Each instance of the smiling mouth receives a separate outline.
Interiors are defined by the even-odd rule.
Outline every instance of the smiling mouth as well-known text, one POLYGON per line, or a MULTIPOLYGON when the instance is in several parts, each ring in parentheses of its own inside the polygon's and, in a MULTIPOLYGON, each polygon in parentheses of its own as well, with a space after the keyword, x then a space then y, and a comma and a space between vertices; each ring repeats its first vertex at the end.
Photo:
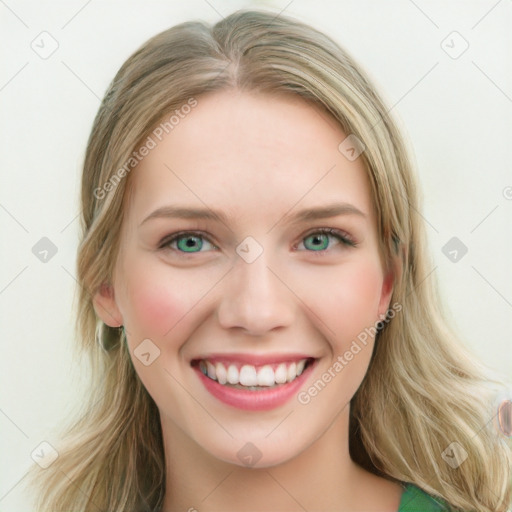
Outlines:
POLYGON ((192 361, 192 366, 198 367, 203 375, 223 386, 239 389, 254 391, 259 391, 271 389, 292 382, 304 372, 313 362, 315 358, 305 358, 297 361, 289 362, 282 362, 278 364, 266 364, 258 366, 248 364, 215 362, 204 359, 192 361))

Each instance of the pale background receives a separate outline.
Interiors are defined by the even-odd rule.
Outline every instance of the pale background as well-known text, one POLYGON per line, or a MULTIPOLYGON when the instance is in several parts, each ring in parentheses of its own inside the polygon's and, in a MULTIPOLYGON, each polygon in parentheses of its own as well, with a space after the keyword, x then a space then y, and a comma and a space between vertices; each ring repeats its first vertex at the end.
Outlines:
POLYGON ((399 121, 413 150, 425 196, 424 215, 435 263, 434 267, 454 323, 481 360, 507 378, 512 374, 512 171, 512 4, 511 0, 433 1, 419 0, 265 1, 142 1, 82 0, 45 2, 0 0, 1 65, 0 70, 0 103, 2 110, 0 165, 0 217, 3 250, 0 270, 1 344, 0 450, 1 456, 0 511, 25 512, 31 509, 24 486, 31 453, 42 441, 56 440, 56 430, 71 412, 81 407, 76 397, 82 381, 71 353, 75 264, 80 167, 92 121, 107 86, 124 60, 149 37, 182 21, 199 18, 211 23, 241 7, 263 7, 297 17, 330 34, 343 45, 370 74, 399 121), (442 247, 455 235, 469 248, 466 255, 454 263, 443 254, 442 247), (57 253, 44 264, 31 251, 40 238, 47 237, 57 246, 57 253), (44 60, 30 46, 42 45, 47 50, 58 43, 57 51, 44 60))

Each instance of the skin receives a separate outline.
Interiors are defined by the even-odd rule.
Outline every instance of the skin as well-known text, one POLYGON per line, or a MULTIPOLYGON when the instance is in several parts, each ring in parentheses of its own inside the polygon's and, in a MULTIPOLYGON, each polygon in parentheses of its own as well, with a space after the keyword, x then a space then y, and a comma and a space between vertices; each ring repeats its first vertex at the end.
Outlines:
POLYGON ((275 96, 224 90, 197 97, 198 105, 133 170, 113 282, 107 283, 93 299, 97 313, 109 326, 125 325, 130 353, 137 373, 160 410, 168 477, 163 511, 185 511, 193 507, 202 512, 234 510, 318 511, 325 510, 392 512, 398 509, 402 487, 363 470, 350 459, 348 448, 348 425, 350 401, 366 374, 373 346, 373 339, 306 405, 294 398, 271 411, 243 411, 220 402, 207 391, 189 363, 195 357, 214 353, 275 354, 303 353, 317 358, 317 365, 301 390, 307 390, 350 346, 360 333, 380 320, 390 305, 394 273, 384 269, 378 250, 377 224, 367 175, 361 157, 350 162, 337 148, 347 135, 328 114, 297 96, 275 96), (156 209, 169 205, 209 208, 225 213, 227 222, 167 217, 145 219, 156 209), (347 202, 362 212, 294 223, 289 218, 303 208, 324 206, 336 202, 347 202), (180 252, 176 241, 162 249, 159 242, 172 233, 189 230, 203 232, 200 252, 180 252), (321 239, 322 251, 311 247, 311 234, 321 227, 340 229, 358 245, 353 248, 330 234, 321 239), (250 264, 236 254, 236 247, 249 235, 264 249, 261 255, 250 264), (161 351, 153 362, 146 367, 132 352, 147 338, 161 351), (262 456, 254 466, 246 467, 236 454, 248 441, 255 445, 262 456))

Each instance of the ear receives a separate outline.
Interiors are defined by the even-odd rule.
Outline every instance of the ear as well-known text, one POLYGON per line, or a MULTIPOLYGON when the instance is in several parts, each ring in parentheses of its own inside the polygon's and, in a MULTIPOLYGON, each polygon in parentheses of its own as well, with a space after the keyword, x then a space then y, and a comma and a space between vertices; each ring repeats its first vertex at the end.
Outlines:
POLYGON ((385 317, 388 310, 392 295, 394 287, 396 277, 401 271, 401 263, 398 257, 392 261, 385 273, 382 285, 381 294, 378 310, 379 320, 385 317))
POLYGON ((113 286, 110 284, 103 283, 98 291, 93 298, 93 305, 96 313, 101 320, 107 325, 111 327, 119 327, 123 325, 123 318, 115 300, 115 296, 113 286))

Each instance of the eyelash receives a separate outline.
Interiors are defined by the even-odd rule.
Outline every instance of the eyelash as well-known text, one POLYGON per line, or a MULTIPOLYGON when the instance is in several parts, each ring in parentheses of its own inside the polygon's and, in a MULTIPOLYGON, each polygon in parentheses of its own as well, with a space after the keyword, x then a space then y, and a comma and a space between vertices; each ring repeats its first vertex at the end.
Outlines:
MULTIPOLYGON (((303 235, 301 242, 304 239, 316 234, 325 234, 330 235, 339 240, 341 244, 347 247, 356 247, 357 244, 353 238, 347 233, 343 231, 333 228, 317 228, 303 235)), ((306 251, 316 255, 320 256, 324 255, 327 251, 327 249, 317 251, 306 251)))
MULTIPOLYGON (((215 247, 216 247, 203 232, 197 231, 181 231, 164 237, 159 244, 158 248, 162 250, 171 250, 186 256, 193 254, 193 252, 189 253, 175 249, 170 247, 170 244, 179 239, 188 235, 199 237, 206 240, 215 247)), ((318 228, 303 235, 301 242, 312 235, 319 234, 327 234, 337 238, 345 247, 355 247, 358 245, 348 233, 334 228, 318 228)), ((315 251, 306 249, 306 251, 314 254, 320 256, 324 255, 328 250, 326 249, 315 251)), ((295 248, 297 244, 293 247, 295 248)))

